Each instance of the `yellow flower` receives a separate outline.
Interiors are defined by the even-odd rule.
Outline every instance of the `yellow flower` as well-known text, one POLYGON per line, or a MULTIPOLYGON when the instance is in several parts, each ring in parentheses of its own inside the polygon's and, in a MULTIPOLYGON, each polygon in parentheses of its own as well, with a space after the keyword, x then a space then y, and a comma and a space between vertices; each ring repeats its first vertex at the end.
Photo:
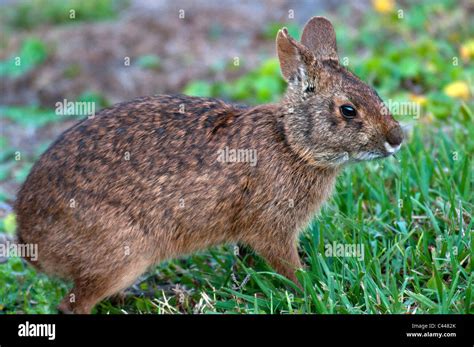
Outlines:
POLYGON ((410 94, 410 99, 416 103, 420 104, 422 106, 426 105, 427 101, 427 98, 423 95, 410 94))
POLYGON ((372 3, 373 7, 377 12, 385 14, 393 11, 395 6, 395 1, 393 0, 372 0, 372 3))
POLYGON ((462 59, 466 61, 473 57, 474 57, 474 40, 470 40, 460 46, 460 54, 462 59))
POLYGON ((444 93, 453 98, 457 98, 465 100, 469 98, 470 90, 469 92, 469 87, 467 83, 463 81, 456 81, 447 85, 444 89, 444 93))

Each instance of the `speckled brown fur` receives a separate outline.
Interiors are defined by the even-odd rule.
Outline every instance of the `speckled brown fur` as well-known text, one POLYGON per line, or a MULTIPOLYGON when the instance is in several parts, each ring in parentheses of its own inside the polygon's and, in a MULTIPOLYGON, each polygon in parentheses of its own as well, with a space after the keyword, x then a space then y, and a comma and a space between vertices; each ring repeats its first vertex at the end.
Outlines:
POLYGON ((33 263, 40 271, 73 280, 74 287, 59 307, 64 312, 88 313, 97 302, 124 289, 149 267, 164 260, 222 244, 239 242, 248 245, 267 260, 276 271, 296 281, 294 270, 301 267, 297 251, 298 233, 307 224, 330 194, 337 174, 343 164, 359 160, 360 154, 369 151, 385 156, 384 142, 401 142, 398 125, 390 115, 382 115, 379 108, 383 105, 375 92, 335 61, 335 36, 328 20, 316 16, 308 22, 302 40, 307 46, 292 40, 284 29, 278 33, 277 46, 283 74, 289 85, 286 95, 279 104, 245 107, 232 105, 219 100, 175 95, 145 97, 108 108, 70 128, 46 151, 35 165, 19 193, 16 205, 20 242, 39 244, 38 261, 33 263), (258 165, 251 165, 247 162, 222 162, 217 160, 219 151, 226 148, 256 150, 258 165), (340 114, 338 106, 349 101, 360 111, 358 119, 346 120, 340 114), (318 44, 309 44, 313 37, 319 37, 318 44))

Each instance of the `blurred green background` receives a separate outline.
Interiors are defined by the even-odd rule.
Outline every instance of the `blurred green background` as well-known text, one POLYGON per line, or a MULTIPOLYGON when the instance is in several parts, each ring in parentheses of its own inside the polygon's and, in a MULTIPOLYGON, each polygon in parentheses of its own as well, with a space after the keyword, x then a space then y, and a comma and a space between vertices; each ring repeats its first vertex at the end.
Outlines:
MULTIPOLYGON (((313 15, 326 15, 336 27, 341 62, 376 89, 385 101, 418 103, 421 114, 394 113, 409 132, 409 139, 398 158, 349 168, 339 180, 336 194, 302 235, 302 253, 308 268, 298 274, 305 291, 294 293, 294 287, 274 273, 249 249, 236 257, 230 247, 223 247, 161 265, 141 279, 131 290, 124 306, 107 301, 97 307, 96 312, 232 312, 271 313, 306 312, 329 313, 472 313, 473 194, 474 110, 473 90, 474 68, 474 4, 470 1, 401 1, 383 0, 347 2, 339 1, 281 1, 267 2, 209 1, 198 5, 193 1, 99 0, 94 1, 58 0, 7 1, 0 7, 0 233, 13 236, 15 232, 15 219, 11 209, 17 191, 36 159, 61 132, 75 123, 82 116, 58 116, 54 111, 54 103, 64 101, 94 101, 97 109, 138 96, 181 92, 191 95, 217 97, 241 103, 254 104, 278 101, 285 89, 274 48, 275 33, 284 25, 296 39, 304 23, 313 15), (341 243, 361 243, 365 245, 365 260, 332 258, 324 256, 324 245, 334 241, 341 243)), ((0 265, 0 312, 51 313, 68 287, 67 283, 37 273, 17 258, 0 265)))

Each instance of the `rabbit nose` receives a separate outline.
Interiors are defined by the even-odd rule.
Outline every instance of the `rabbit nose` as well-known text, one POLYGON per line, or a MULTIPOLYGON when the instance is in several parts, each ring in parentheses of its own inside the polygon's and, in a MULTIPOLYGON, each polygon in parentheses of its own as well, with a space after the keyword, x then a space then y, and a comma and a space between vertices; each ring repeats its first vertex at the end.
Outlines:
POLYGON ((390 146, 395 147, 399 147, 401 144, 403 140, 403 134, 400 126, 396 125, 398 126, 393 127, 387 134, 387 136, 386 140, 390 146))

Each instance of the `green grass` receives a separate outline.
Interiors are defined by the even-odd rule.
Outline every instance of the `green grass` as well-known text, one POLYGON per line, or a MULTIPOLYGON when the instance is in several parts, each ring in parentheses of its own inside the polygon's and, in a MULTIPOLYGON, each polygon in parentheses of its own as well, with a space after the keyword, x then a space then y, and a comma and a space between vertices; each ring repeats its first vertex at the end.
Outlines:
POLYGON ((91 1, 71 0, 20 0, 15 4, 7 7, 3 10, 0 17, 10 29, 33 29, 38 26, 49 24, 69 24, 83 21, 87 22, 115 18, 120 10, 128 6, 128 0, 95 0, 91 1))
MULTIPOLYGON (((242 247, 237 257, 232 246, 224 246, 162 264, 144 276, 133 288, 122 306, 108 299, 96 306, 95 313, 397 313, 474 313, 472 296, 473 278, 473 198, 474 106, 472 84, 474 77, 472 59, 459 59, 459 65, 452 65, 452 58, 459 55, 460 46, 473 37, 474 30, 462 16, 466 14, 451 1, 443 1, 436 4, 424 0, 413 9, 406 9, 407 21, 400 22, 394 14, 382 15, 370 14, 359 28, 361 34, 352 38, 342 24, 337 24, 341 56, 349 57, 349 67, 376 87, 384 99, 407 100, 414 96, 426 98, 420 118, 400 117, 413 126, 409 138, 397 157, 348 167, 339 178, 334 195, 301 235, 300 252, 307 268, 296 273, 303 290, 274 272, 251 250, 242 247), (363 259, 356 257, 333 257, 326 255, 325 246, 334 243, 363 245, 363 259), (444 87, 456 81, 464 81, 471 89, 469 98, 450 96, 443 92, 444 87), (443 17, 450 23, 449 30, 437 30, 438 17, 443 17), (371 53, 369 58, 355 53, 362 46, 371 53)), ((0 267, 0 313, 52 313, 70 285, 38 273, 18 259, 11 259, 0 267)), ((220 97, 251 103, 269 102, 278 99, 284 88, 275 59, 270 59, 246 75, 228 83, 196 81, 185 87, 186 93, 220 97)), ((9 147, 8 139, 0 137, 5 154, 0 156, 0 179, 6 181, 14 178, 12 162, 13 149, 9 147)), ((0 224, 0 231, 14 232, 13 218, 9 214, 0 224)), ((3 109, 6 118, 24 126, 16 111, 3 109)), ((38 112, 38 122, 32 121, 37 127, 50 122, 47 111, 38 112)), ((266 32, 273 32, 275 25, 271 24, 266 32)), ((36 156, 24 159, 31 164, 36 156)), ((0 202, 6 199, 0 193, 0 202)))

